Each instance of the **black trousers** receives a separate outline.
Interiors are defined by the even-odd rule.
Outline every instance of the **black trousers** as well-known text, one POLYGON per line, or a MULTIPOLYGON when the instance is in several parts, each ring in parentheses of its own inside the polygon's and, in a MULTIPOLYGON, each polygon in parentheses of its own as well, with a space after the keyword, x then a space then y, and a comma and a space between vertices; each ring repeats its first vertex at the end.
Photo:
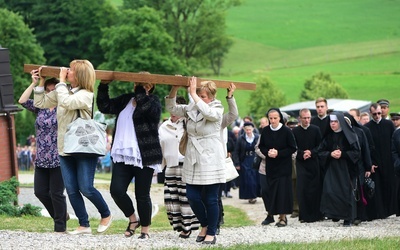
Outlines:
POLYGON ((143 167, 143 169, 122 163, 114 163, 112 172, 112 176, 110 189, 111 195, 117 205, 122 211, 126 217, 133 215, 135 211, 132 200, 127 193, 127 190, 131 182, 133 177, 135 177, 135 188, 134 188, 138 213, 140 220, 140 224, 143 226, 147 226, 151 225, 152 204, 150 196, 150 191, 154 169, 147 167, 143 167))
POLYGON ((34 179, 34 194, 41 202, 45 207, 54 221, 54 232, 62 232, 66 231, 66 217, 67 211, 66 198, 64 194, 65 189, 60 167, 55 168, 35 168, 34 179))

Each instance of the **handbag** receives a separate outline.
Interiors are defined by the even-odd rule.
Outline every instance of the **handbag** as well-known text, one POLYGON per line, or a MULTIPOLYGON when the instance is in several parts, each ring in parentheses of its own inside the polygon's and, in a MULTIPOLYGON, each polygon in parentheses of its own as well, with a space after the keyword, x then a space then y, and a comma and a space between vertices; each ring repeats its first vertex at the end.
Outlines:
POLYGON ((368 197, 371 198, 374 196, 375 190, 375 182, 371 179, 373 178, 367 177, 365 177, 364 186, 364 190, 368 197))
POLYGON ((179 143, 179 150, 180 154, 185 155, 186 150, 187 148, 188 138, 188 134, 186 128, 186 122, 187 121, 183 120, 183 124, 184 132, 181 139, 179 143))
POLYGON ((225 172, 226 182, 228 182, 232 180, 237 178, 239 175, 233 162, 231 158, 232 157, 229 157, 225 158, 226 171, 225 172))
POLYGON ((258 155, 256 154, 253 161, 253 169, 258 170, 259 170, 260 165, 262 161, 262 158, 258 155))
POLYGON ((80 117, 80 110, 78 110, 78 118, 73 121, 67 125, 67 130, 64 137, 64 153, 71 154, 87 154, 99 156, 104 156, 106 153, 106 131, 107 125, 103 123, 98 122, 92 119, 84 119, 80 117))

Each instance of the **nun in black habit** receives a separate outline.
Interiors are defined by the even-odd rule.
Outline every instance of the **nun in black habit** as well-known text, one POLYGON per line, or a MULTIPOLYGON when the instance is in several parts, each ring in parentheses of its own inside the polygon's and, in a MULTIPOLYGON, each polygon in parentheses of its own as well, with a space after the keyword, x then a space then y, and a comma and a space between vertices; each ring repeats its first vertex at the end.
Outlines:
POLYGON ((343 226, 351 226, 353 221, 356 216, 356 199, 358 199, 356 181, 358 173, 358 165, 357 163, 360 159, 360 148, 357 135, 345 120, 342 112, 332 112, 329 116, 331 130, 323 140, 318 150, 318 154, 321 162, 325 167, 326 171, 323 182, 323 187, 321 201, 321 211, 325 216, 334 220, 344 220, 343 226))
POLYGON ((275 215, 279 214, 279 219, 275 226, 282 227, 287 226, 287 221, 286 214, 291 214, 293 210, 292 174, 292 155, 296 150, 297 148, 294 136, 290 128, 286 127, 283 123, 284 122, 282 114, 278 108, 271 108, 267 113, 270 125, 263 128, 260 139, 259 148, 261 152, 265 155, 266 173, 267 182, 269 186, 268 193, 270 200, 269 215, 275 215))
POLYGON ((364 194, 365 192, 363 191, 364 185, 365 177, 369 177, 371 174, 370 170, 372 166, 372 162, 370 154, 370 149, 367 137, 361 125, 355 120, 353 116, 346 112, 345 111, 344 116, 351 122, 351 126, 356 134, 359 142, 361 153, 360 157, 362 158, 358 162, 358 173, 357 184, 358 190, 360 190, 359 194, 360 198, 357 202, 357 215, 354 224, 357 225, 363 221, 367 221, 367 215, 366 210, 367 200, 364 194))

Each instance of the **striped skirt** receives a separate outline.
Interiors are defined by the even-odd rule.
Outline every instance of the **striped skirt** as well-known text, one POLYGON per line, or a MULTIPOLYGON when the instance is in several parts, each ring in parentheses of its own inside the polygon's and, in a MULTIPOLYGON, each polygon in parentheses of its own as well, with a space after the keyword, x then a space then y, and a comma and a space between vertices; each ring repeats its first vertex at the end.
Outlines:
POLYGON ((186 184, 182 182, 181 173, 182 175, 182 165, 174 167, 166 167, 165 173, 164 190, 164 201, 166 209, 169 222, 173 229, 178 232, 182 231, 186 233, 192 230, 196 230, 199 228, 200 224, 189 204, 188 200, 186 196, 186 184))

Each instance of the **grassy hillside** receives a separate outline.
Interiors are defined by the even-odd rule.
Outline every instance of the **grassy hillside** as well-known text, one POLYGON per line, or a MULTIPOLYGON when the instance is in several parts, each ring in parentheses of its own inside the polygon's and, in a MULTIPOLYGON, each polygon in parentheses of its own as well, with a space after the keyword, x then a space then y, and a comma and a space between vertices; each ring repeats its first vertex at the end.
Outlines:
MULTIPOLYGON (((220 78, 210 75, 206 77, 240 81, 254 81, 259 74, 268 75, 273 82, 285 93, 287 104, 297 102, 305 80, 309 78, 314 74, 321 71, 331 74, 334 80, 343 86, 351 98, 374 101, 384 97, 391 101, 391 111, 400 111, 400 99, 397 95, 400 91, 400 8, 400 0, 277 0, 245 0, 242 5, 229 10, 227 17, 228 34, 233 37, 235 42, 225 61, 220 78)), ((235 95, 238 102, 239 110, 241 116, 248 114, 248 104, 251 91, 237 91, 235 95)), ((123 0, 110 0, 118 6, 123 0)), ((219 93, 218 97, 222 100, 226 93, 219 93)), ((211 74, 206 69, 203 74, 211 74)))
MULTIPOLYGON (((400 19, 398 15, 400 11, 400 1, 396 0, 391 1, 359 0, 319 1, 305 0, 301 1, 291 0, 246 0, 243 5, 230 10, 227 17, 228 31, 235 39, 235 43, 229 54, 222 70, 222 78, 251 81, 255 79, 257 75, 262 74, 268 75, 271 79, 285 94, 288 103, 297 102, 305 80, 320 70, 331 74, 334 80, 341 84, 348 93, 350 98, 374 101, 381 98, 387 98, 392 102, 391 111, 400 111, 400 102, 397 93, 400 89, 400 19)), ((239 91, 236 96, 242 100, 239 104, 241 117, 248 113, 246 104, 250 95, 249 91, 239 91)))

